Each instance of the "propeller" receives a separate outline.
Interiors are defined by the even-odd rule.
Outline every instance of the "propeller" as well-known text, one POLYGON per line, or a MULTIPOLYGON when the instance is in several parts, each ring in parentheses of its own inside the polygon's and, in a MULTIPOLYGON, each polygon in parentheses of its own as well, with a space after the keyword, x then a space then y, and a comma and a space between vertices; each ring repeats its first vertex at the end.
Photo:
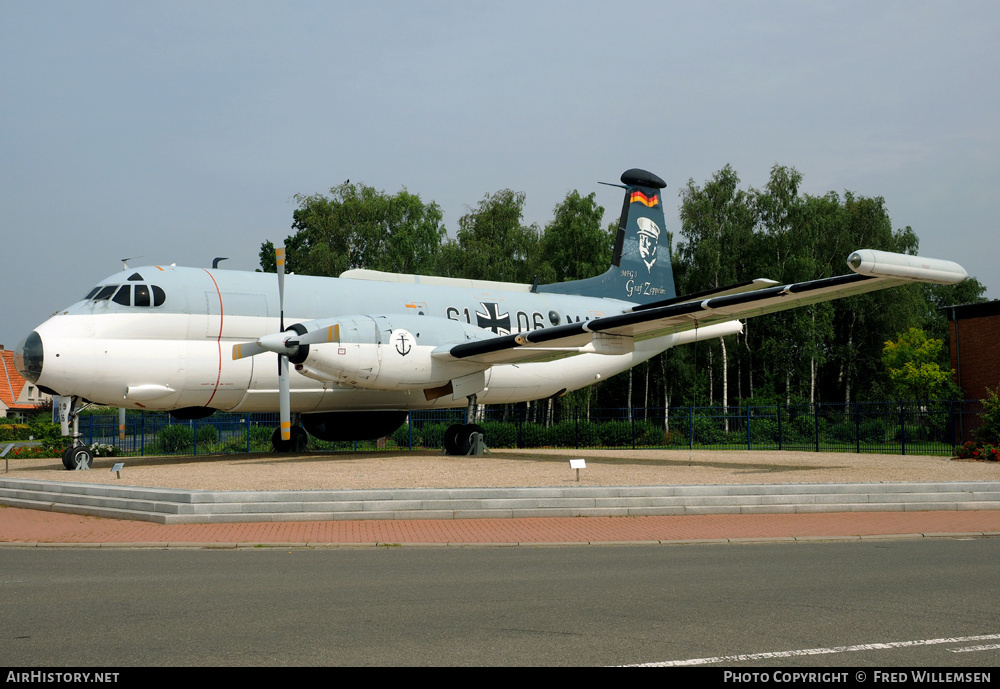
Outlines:
POLYGON ((301 346, 340 340, 340 325, 336 324, 307 332, 303 326, 296 324, 286 329, 284 325, 284 305, 285 247, 276 247, 275 252, 278 281, 279 303, 280 317, 279 322, 280 332, 265 335, 253 341, 233 345, 233 360, 249 357, 268 352, 278 354, 279 402, 279 415, 281 438, 285 441, 290 440, 290 396, 289 357, 294 357, 302 352, 301 346))
MULTIPOLYGON (((278 352, 279 396, 279 416, 281 437, 283 441, 290 441, 290 389, 288 360, 289 352, 278 352)), ((277 247, 275 251, 278 280, 280 320, 280 329, 283 334, 285 330, 284 321, 284 310, 283 303, 284 297, 285 247, 277 247)), ((283 343, 285 347, 289 347, 287 338, 283 343)))

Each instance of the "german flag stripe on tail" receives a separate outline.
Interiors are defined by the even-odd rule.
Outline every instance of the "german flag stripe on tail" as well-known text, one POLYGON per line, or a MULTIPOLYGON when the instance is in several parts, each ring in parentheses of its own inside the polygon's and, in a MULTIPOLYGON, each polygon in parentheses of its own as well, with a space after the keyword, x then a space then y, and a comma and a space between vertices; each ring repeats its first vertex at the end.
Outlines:
POLYGON ((630 203, 640 202, 649 207, 655 207, 659 202, 659 198, 657 194, 650 196, 645 195, 642 191, 633 191, 630 197, 630 203))

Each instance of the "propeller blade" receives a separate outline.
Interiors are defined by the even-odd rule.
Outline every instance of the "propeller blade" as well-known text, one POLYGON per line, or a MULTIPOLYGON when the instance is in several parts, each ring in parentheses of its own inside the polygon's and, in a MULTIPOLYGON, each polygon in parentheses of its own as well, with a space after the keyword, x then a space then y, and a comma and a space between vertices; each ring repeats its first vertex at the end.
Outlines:
POLYGON ((258 354, 270 351, 262 347, 255 341, 236 344, 233 345, 233 359, 236 360, 243 358, 254 356, 258 354))
POLYGON ((318 344, 330 342, 340 342, 340 327, 338 323, 334 325, 312 331, 298 336, 298 344, 303 345, 318 344))
POLYGON ((280 330, 285 331, 284 320, 284 306, 283 308, 284 292, 285 260, 285 247, 277 247, 275 250, 276 263, 278 278, 279 301, 280 319, 280 330))
POLYGON ((290 392, 289 369, 288 357, 284 355, 279 355, 279 415, 281 436, 282 440, 286 441, 290 440, 290 392))

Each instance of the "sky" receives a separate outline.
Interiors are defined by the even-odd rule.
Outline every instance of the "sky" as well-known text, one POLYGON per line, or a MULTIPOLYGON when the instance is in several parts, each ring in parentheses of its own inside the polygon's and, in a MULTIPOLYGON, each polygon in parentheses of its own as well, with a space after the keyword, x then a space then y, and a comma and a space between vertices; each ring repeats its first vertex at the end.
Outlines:
POLYGON ((0 0, 0 226, 5 293, 0 306, 0 343, 10 350, 49 314, 78 300, 131 256, 130 266, 173 263, 209 267, 214 256, 228 256, 223 269, 254 270, 262 242, 288 237, 297 194, 324 193, 347 178, 394 194, 402 188, 442 207, 448 231, 487 194, 506 188, 526 193, 525 221, 544 227, 568 191, 595 192, 609 223, 621 208, 621 190, 597 184, 617 181, 624 170, 639 166, 664 178, 667 230, 678 232, 679 191, 691 180, 700 185, 728 163, 740 176, 743 188, 764 186, 775 163, 796 168, 804 176, 800 192, 819 195, 832 191, 884 197, 894 228, 912 227, 920 239, 920 254, 958 261, 1000 299, 1000 28, 1000 4, 993 2, 590 2, 431 2, 185 1, 147 2, 0 0))

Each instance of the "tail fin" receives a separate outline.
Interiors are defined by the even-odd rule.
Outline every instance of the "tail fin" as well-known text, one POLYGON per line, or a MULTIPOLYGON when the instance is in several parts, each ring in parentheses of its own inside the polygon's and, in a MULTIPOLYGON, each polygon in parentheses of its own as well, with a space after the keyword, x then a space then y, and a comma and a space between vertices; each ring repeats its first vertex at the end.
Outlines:
POLYGON ((537 286, 536 292, 580 295, 620 299, 642 304, 676 297, 673 278, 670 253, 666 235, 661 191, 667 184, 655 174, 639 169, 629 169, 620 177, 626 191, 616 239, 611 268, 603 275, 580 280, 537 286))

